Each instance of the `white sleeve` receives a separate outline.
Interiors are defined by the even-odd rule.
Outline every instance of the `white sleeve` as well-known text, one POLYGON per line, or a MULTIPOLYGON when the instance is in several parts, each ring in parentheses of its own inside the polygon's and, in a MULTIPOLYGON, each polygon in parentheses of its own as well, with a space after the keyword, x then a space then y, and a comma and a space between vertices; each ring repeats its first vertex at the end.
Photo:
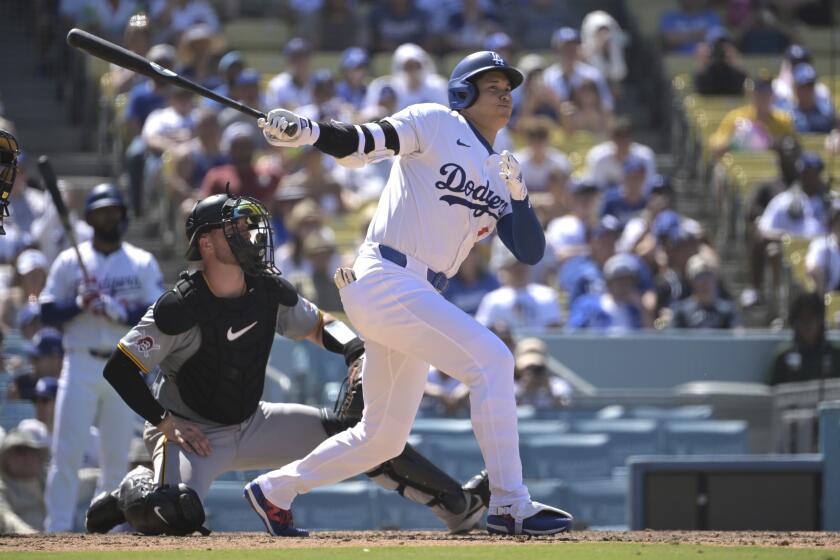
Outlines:
POLYGON ((778 195, 771 200, 758 221, 758 228, 761 233, 766 234, 772 233, 778 226, 778 216, 783 209, 779 207, 782 205, 783 201, 778 195))
POLYGON ((494 307, 492 300, 492 296, 493 292, 490 292, 483 297, 476 312, 475 317, 476 321, 481 324, 487 326, 492 324, 494 315, 493 311, 494 307))
POLYGON ((823 237, 818 237, 809 244, 808 250, 805 261, 806 269, 810 271, 824 268, 826 264, 826 258, 829 251, 826 247, 825 238, 823 237))
POLYGON ((161 271, 155 258, 150 255, 147 263, 143 270, 142 280, 143 304, 151 304, 155 302, 165 290, 161 271))
POLYGON ((387 118, 384 120, 392 125, 398 136, 399 142, 399 156, 406 156, 417 153, 422 155, 436 145, 435 141, 444 118, 449 116, 449 110, 441 105, 437 104, 419 104, 410 106, 387 118))
POLYGON ((163 128, 161 123, 160 114, 161 108, 152 112, 147 118, 145 122, 140 136, 145 140, 152 136, 159 134, 163 128))
POLYGON ((547 327, 550 326, 559 326, 562 322, 562 315, 559 301, 556 294, 552 291, 546 293, 547 296, 544 302, 541 302, 540 308, 542 313, 542 324, 547 327))
POLYGON ((67 301, 75 298, 78 290, 78 282, 76 278, 76 269, 72 265, 74 261, 69 260, 66 253, 59 255, 53 263, 48 274, 44 290, 40 294, 39 301, 41 304, 54 302, 67 301))

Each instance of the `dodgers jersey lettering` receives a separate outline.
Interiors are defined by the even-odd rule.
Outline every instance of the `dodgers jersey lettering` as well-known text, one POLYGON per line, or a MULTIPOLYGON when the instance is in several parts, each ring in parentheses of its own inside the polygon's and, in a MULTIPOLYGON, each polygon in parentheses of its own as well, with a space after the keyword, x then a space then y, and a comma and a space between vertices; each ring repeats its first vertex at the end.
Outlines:
POLYGON ((451 277, 455 274, 475 243, 488 235, 495 229, 497 220, 511 212, 509 192, 499 177, 499 157, 459 113, 437 104, 420 104, 411 106, 387 118, 398 134, 400 149, 367 234, 367 241, 387 245, 417 259, 430 268, 451 277))
MULTIPOLYGON (((94 250, 91 241, 80 243, 79 250, 86 267, 101 293, 111 296, 128 307, 148 305, 154 302, 164 290, 162 274, 156 261, 151 254, 128 243, 123 242, 121 248, 113 253, 105 255, 94 250)), ((96 349, 109 351, 114 348, 128 327, 87 312, 82 312, 64 325, 64 351, 96 349)), ((73 249, 67 249, 58 255, 50 270, 45 288, 40 297, 40 303, 71 301, 75 298, 83 281, 83 276, 73 249)))

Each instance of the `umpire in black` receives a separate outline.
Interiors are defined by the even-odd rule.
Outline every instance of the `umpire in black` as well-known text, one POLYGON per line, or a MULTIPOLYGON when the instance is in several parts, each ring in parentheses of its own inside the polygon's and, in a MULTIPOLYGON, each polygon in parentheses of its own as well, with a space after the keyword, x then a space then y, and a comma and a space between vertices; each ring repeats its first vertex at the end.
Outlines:
MULTIPOLYGON (((275 333, 297 340, 305 339, 344 356, 349 367, 363 357, 364 345, 345 325, 325 314, 295 291, 274 267, 270 216, 261 203, 252 198, 217 194, 197 202, 187 220, 188 260, 201 262, 202 270, 183 274, 173 289, 164 293, 139 322, 121 340, 104 369, 104 376, 130 407, 147 421, 144 439, 154 462, 154 473, 137 469, 128 475, 119 489, 98 496, 88 512, 87 530, 104 533, 125 519, 141 532, 183 534, 199 529, 204 518, 200 502, 217 476, 231 470, 275 468, 303 457, 329 436, 354 424, 359 419, 300 404, 269 403, 261 401, 267 364, 275 333), (142 376, 154 371, 156 375, 151 392, 142 376)), ((464 488, 407 445, 403 454, 367 474, 376 482, 432 509, 452 533, 469 531, 483 517, 487 502, 486 476, 477 476, 464 488)), ((266 524, 270 533, 285 536, 304 536, 306 531, 294 527, 290 517, 277 529, 278 523, 266 524)), ((359 406, 343 406, 342 410, 359 410, 359 406)))

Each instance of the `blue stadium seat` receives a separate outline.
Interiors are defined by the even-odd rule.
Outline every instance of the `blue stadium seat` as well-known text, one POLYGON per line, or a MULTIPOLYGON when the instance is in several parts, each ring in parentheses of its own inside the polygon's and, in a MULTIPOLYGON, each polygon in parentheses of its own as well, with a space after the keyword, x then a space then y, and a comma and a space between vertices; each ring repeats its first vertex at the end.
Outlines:
POLYGON ((636 407, 630 410, 628 416, 634 418, 649 419, 665 421, 676 420, 711 420, 713 413, 713 409, 711 405, 688 405, 684 406, 670 408, 656 407, 636 407))
POLYGON ((584 420, 573 423, 573 431, 586 434, 603 433, 609 435, 609 455, 611 466, 620 466, 625 464, 627 457, 634 455, 650 455, 659 453, 663 447, 660 443, 660 432, 658 422, 651 419, 634 419, 620 418, 612 420, 584 420))
POLYGON ((665 426, 665 444, 667 453, 677 455, 706 454, 714 455, 719 454, 745 454, 749 452, 747 423, 741 420, 719 421, 677 421, 667 422, 665 426))
MULTIPOLYGON (((526 480, 531 497, 536 501, 569 511, 570 503, 569 485, 563 481, 558 479, 551 479, 535 480, 526 480)), ((570 511, 573 515, 575 513, 570 511)))
POLYGON ((568 489, 569 499, 567 506, 576 520, 589 528, 620 529, 626 530, 628 523, 627 505, 628 485, 627 477, 583 481, 570 485, 568 489))
POLYGON ((539 479, 554 478, 565 480, 582 480, 608 477, 610 472, 609 447, 609 436, 602 434, 558 434, 552 435, 533 436, 522 442, 523 469, 526 477, 539 479))
POLYGON ((424 436, 422 444, 419 448, 432 461, 439 467, 457 480, 465 480, 473 476, 485 467, 484 460, 477 442, 471 432, 468 437, 464 436, 424 436))
POLYGON ((244 483, 235 481, 216 481, 212 485, 204 499, 204 505, 207 517, 206 526, 214 531, 266 531, 262 522, 243 498, 244 483))
POLYGON ((366 530, 375 528, 376 487, 368 481, 351 481, 315 489, 296 498, 293 509, 296 526, 314 530, 366 530))
POLYGON ((566 433, 570 431, 570 425, 566 422, 551 420, 532 420, 530 421, 520 421, 518 425, 518 431, 520 435, 520 440, 540 435, 548 435, 566 433))

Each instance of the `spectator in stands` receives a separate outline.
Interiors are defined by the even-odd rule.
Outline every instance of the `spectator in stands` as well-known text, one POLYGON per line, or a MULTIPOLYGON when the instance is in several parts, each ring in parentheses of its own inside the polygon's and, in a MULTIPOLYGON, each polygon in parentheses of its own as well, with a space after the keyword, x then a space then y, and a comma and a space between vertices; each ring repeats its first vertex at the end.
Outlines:
POLYGON ((727 114, 709 140, 709 147, 715 156, 719 157, 730 150, 757 151, 770 149, 778 138, 795 133, 792 119, 789 114, 773 106, 773 98, 772 81, 769 76, 761 75, 756 78, 745 82, 745 89, 749 98, 749 104, 732 110, 727 114))
POLYGON ((0 295, 0 319, 4 328, 9 329, 13 328, 18 311, 27 303, 33 301, 37 302, 38 298, 46 283, 46 276, 49 265, 44 254, 35 249, 26 249, 17 256, 15 280, 12 287, 0 295))
POLYGON ((312 103, 298 108, 298 114, 316 121, 328 122, 334 120, 341 122, 352 122, 353 114, 352 107, 337 95, 335 79, 331 71, 326 69, 319 69, 312 75, 312 103))
MULTIPOLYGON (((507 61, 513 61, 514 51, 514 44, 512 38, 506 33, 502 31, 497 31, 490 34, 485 38, 482 49, 497 52, 501 57, 507 61)), ((520 67, 524 74, 525 71, 520 67)))
POLYGON ((524 338, 517 343, 515 351, 515 375, 516 379, 515 394, 518 406, 531 406, 539 410, 554 409, 564 407, 570 403, 572 390, 570 385, 563 379, 551 372, 548 367, 545 342, 538 338, 524 338))
POLYGON ((345 102, 351 105, 356 112, 362 109, 367 91, 367 79, 369 71, 369 58, 366 52, 358 47, 351 47, 342 52, 340 63, 341 76, 339 81, 336 85, 336 94, 345 102))
POLYGON ((303 253, 306 263, 299 273, 288 276, 289 281, 297 288, 299 293, 321 309, 328 312, 343 312, 343 306, 333 279, 336 267, 337 255, 337 248, 334 237, 330 235, 326 235, 320 231, 314 231, 303 239, 303 253))
POLYGON ((793 118, 796 131, 800 133, 829 133, 836 126, 837 122, 833 103, 831 98, 818 97, 816 90, 817 80, 817 74, 813 66, 805 62, 796 66, 793 71, 794 81, 794 102, 790 108, 793 118))
POLYGON ((562 265, 565 260, 573 256, 586 254, 588 250, 587 241, 587 232, 598 220, 599 189, 595 184, 587 181, 573 181, 569 186, 569 213, 550 222, 546 231, 546 239, 558 263, 562 265))
POLYGON ((510 29, 511 35, 516 38, 523 50, 534 50, 545 49, 551 42, 556 29, 560 26, 575 25, 579 20, 575 8, 569 3, 550 0, 529 0, 525 2, 514 4, 515 8, 512 25, 510 29))
POLYGON ((546 191, 542 197, 540 193, 534 193, 534 196, 530 197, 535 208, 542 223, 548 224, 552 221, 568 213, 569 211, 569 194, 568 189, 571 175, 560 169, 554 169, 547 174, 546 181, 546 191))
MULTIPOLYGON (((242 70, 236 78, 231 91, 231 97, 251 107, 263 107, 263 103, 260 92, 260 83, 261 77, 258 71, 250 67, 242 70)), ((268 145, 259 129, 253 126, 253 117, 248 116, 233 108, 225 107, 219 114, 218 121, 223 131, 235 123, 243 123, 249 125, 254 134, 253 141, 256 149, 261 150, 267 149, 268 145)))
POLYGON ((619 333, 651 326, 652 322, 641 301, 642 294, 639 289, 639 261, 627 254, 618 254, 610 258, 604 266, 604 278, 606 282, 606 292, 599 294, 590 294, 577 298, 571 307, 566 328, 571 331, 585 329, 613 333, 619 333))
POLYGON ((546 328, 559 327, 562 323, 561 309, 555 290, 545 285, 530 282, 530 267, 520 262, 509 252, 500 252, 500 261, 498 265, 498 272, 502 287, 490 292, 483 297, 475 316, 476 320, 483 325, 489 326, 498 322, 505 322, 511 329, 532 328, 546 328))
POLYGON ((789 320, 793 333, 793 340, 782 344, 778 349, 768 376, 768 384, 773 385, 784 383, 817 380, 840 377, 840 347, 825 338, 825 307, 823 293, 800 293, 792 302, 789 314, 789 320))
POLYGON ((596 83, 590 80, 584 80, 577 86, 572 88, 569 101, 563 102, 562 119, 563 126, 569 133, 584 132, 592 135, 598 140, 602 140, 607 136, 611 115, 605 110, 596 83))
MULTIPOLYGON (((151 33, 148 16, 142 12, 131 16, 122 37, 122 46, 132 52, 145 57, 151 46, 151 33)), ((143 76, 123 67, 110 63, 108 73, 113 94, 125 93, 145 80, 143 76)))
POLYGON ((694 86, 697 93, 702 95, 717 96, 736 96, 742 93, 747 75, 738 59, 738 54, 731 37, 725 28, 716 27, 709 30, 706 36, 705 41, 698 50, 699 69, 694 73, 694 86))
POLYGON ((428 15, 412 0, 383 0, 374 5, 369 14, 368 24, 370 35, 370 51, 375 52, 383 52, 392 51, 405 44, 411 43, 428 47, 429 31, 427 27, 428 15))
POLYGON ((206 108, 201 108, 196 111, 195 120, 195 137, 183 144, 178 145, 172 153, 173 163, 173 172, 167 179, 165 185, 173 207, 182 207, 181 216, 185 219, 192 207, 196 192, 202 184, 205 177, 211 169, 229 163, 229 155, 222 152, 221 143, 221 129, 216 112, 212 109, 206 108))
POLYGON ((34 389, 34 396, 33 400, 35 408, 35 419, 43 425, 49 437, 53 433, 54 417, 58 386, 58 379, 55 377, 42 377, 37 382, 34 389))
POLYGON ((792 187, 774 197, 770 202, 758 222, 759 233, 767 240, 778 240, 784 233, 797 237, 811 238, 825 232, 827 228, 829 210, 826 198, 830 191, 828 186, 822 179, 824 164, 821 157, 816 152, 805 152, 800 156, 797 166, 799 181, 794 183, 792 187))
POLYGON ((445 52, 460 50, 471 51, 482 50, 486 40, 490 35, 501 30, 501 23, 498 11, 494 5, 478 0, 461 0, 451 13, 450 13, 441 45, 445 52))
MULTIPOLYGON (((70 247, 70 242, 53 203, 46 203, 43 212, 32 224, 31 229, 32 238, 39 246, 47 261, 51 263, 60 252, 70 247)), ((81 218, 86 192, 82 189, 76 188, 64 178, 58 178, 58 189, 67 206, 69 213, 69 221, 74 231, 78 243, 88 240, 93 236, 92 228, 81 218)))
POLYGON ((44 327, 36 333, 32 340, 26 347, 26 353, 29 359, 29 363, 27 368, 13 377, 7 389, 7 397, 11 399, 33 399, 36 385, 39 380, 46 377, 58 378, 61 372, 64 353, 61 333, 53 327, 44 327))
POLYGON ((620 186, 611 188, 605 193, 600 213, 602 216, 611 215, 617 218, 622 225, 626 225, 629 221, 643 211, 647 205, 648 197, 646 193, 647 173, 646 164, 642 159, 631 156, 624 161, 623 170, 623 178, 620 186))
POLYGON ((16 318, 15 325, 23 339, 30 342, 37 332, 42 328, 42 324, 40 312, 40 305, 36 302, 30 302, 23 305, 18 312, 16 318))
MULTIPOLYGON (((773 90, 777 101, 784 105, 789 105, 793 103, 795 99, 794 91, 795 85, 793 71, 796 66, 803 63, 813 65, 813 58, 810 50, 803 46, 798 44, 792 44, 787 50, 780 66, 778 77, 773 82, 773 90)), ((815 94, 818 100, 818 103, 831 102, 832 96, 828 87, 823 82, 818 82, 815 86, 815 94)))
POLYGON ((809 245, 805 263, 808 275, 814 283, 814 292, 823 293, 840 290, 840 245, 838 241, 840 237, 840 207, 835 200, 831 210, 830 227, 828 234, 815 237, 809 245))
POLYGON ((680 0, 678 9, 667 12, 661 18, 659 28, 662 43, 667 51, 685 54, 692 54, 697 46, 703 41, 710 28, 721 27, 722 23, 715 11, 708 9, 706 0, 680 0))
MULTIPOLYGON (((293 277, 298 274, 306 276, 311 274, 311 269, 304 252, 304 243, 307 237, 316 232, 328 239, 334 239, 335 235, 333 231, 325 225, 325 214, 316 201, 310 198, 305 198, 296 204, 292 209, 285 224, 289 234, 288 242, 275 248, 275 260, 279 269, 288 277, 293 277)), ((336 264, 330 268, 334 271, 338 264, 338 259, 336 259, 336 264)))
MULTIPOLYGON (((217 69, 217 74, 221 80, 221 84, 214 88, 213 92, 226 96, 230 96, 239 75, 246 67, 245 58, 237 51, 229 51, 220 58, 217 69)), ((225 106, 213 100, 206 98, 202 98, 202 105, 220 112, 225 106)))
POLYGON ((151 0, 151 15, 153 19, 154 29, 161 31, 166 35, 158 39, 169 41, 174 39, 190 27, 196 24, 206 24, 214 33, 220 30, 219 18, 210 3, 205 0, 151 0))
POLYGON ((702 245, 699 232, 695 231, 687 224, 679 220, 679 216, 672 212, 667 211, 661 213, 654 222, 652 229, 653 234, 659 241, 661 253, 664 257, 661 261, 655 281, 656 287, 656 301, 655 308, 657 316, 669 314, 669 310, 676 302, 691 296, 691 284, 687 279, 687 262, 693 256, 701 252, 702 245))
POLYGON ((311 37, 316 50, 329 51, 339 51, 360 44, 364 30, 364 23, 361 18, 357 0, 324 0, 318 8, 310 13, 303 16, 298 27, 303 30, 303 35, 311 37))
POLYGON ((298 162, 300 166, 298 170, 283 179, 283 188, 298 187, 302 188, 307 192, 309 197, 317 201, 321 209, 328 215, 343 213, 346 209, 340 179, 338 174, 330 161, 323 157, 322 153, 313 147, 308 146, 301 149, 298 162))
POLYGON ((132 16, 138 13, 141 9, 141 4, 135 0, 76 0, 72 2, 60 2, 61 15, 72 22, 72 26, 82 28, 90 32, 103 37, 113 42, 118 42, 122 36, 125 28, 132 16))
POLYGON ((267 107, 282 107, 292 111, 298 107, 311 103, 311 69, 312 46, 308 41, 299 37, 290 40, 284 48, 287 70, 280 73, 271 79, 266 87, 265 100, 267 107))
POLYGON ((544 73, 544 79, 546 83, 557 95, 563 101, 571 101, 573 90, 587 80, 594 82, 597 86, 601 103, 605 111, 612 113, 614 106, 613 98, 609 87, 604 77, 598 69, 580 60, 580 35, 576 30, 570 27, 562 27, 556 31, 552 37, 551 44, 557 56, 557 62, 546 69, 544 73))
POLYGON ((610 140, 592 147, 587 154, 586 159, 587 170, 592 181, 602 190, 619 185, 623 176, 623 170, 625 161, 632 156, 645 162, 645 176, 652 182, 656 175, 656 169, 655 156, 652 149, 633 140, 633 129, 631 121, 625 117, 619 117, 613 121, 610 131, 610 140))
POLYGON ((590 232, 588 236, 588 253, 577 255, 567 259, 560 267, 558 275, 558 285, 567 295, 570 308, 578 298, 587 294, 602 294, 606 289, 602 272, 604 264, 616 253, 616 243, 622 231, 620 222, 614 216, 605 216, 590 232))
POLYGON ((421 408, 424 412, 446 417, 456 416, 469 410, 469 389, 461 382, 434 367, 430 367, 423 399, 421 403, 421 408))
POLYGON ((44 497, 46 478, 46 467, 48 459, 48 449, 28 432, 13 429, 5 435, 0 446, 0 534, 29 534, 43 531, 46 512, 44 497))
POLYGON ((483 247, 479 245, 473 248, 464 261, 456 275, 451 278, 443 292, 443 296, 461 310, 470 315, 475 315, 484 296, 501 286, 495 276, 489 272, 483 247))
POLYGON ((645 209, 626 223, 617 245, 618 251, 635 253, 646 258, 649 262, 653 262, 652 254, 656 247, 656 240, 652 233, 652 227, 658 215, 662 212, 672 208, 674 194, 670 179, 660 176, 656 176, 652 184, 645 209))
POLYGON ((221 141, 222 153, 228 155, 231 163, 210 169, 205 176, 200 189, 200 198, 229 191, 232 196, 251 196, 266 204, 270 204, 281 179, 280 173, 271 166, 256 166, 254 160, 254 125, 245 123, 235 123, 224 131, 221 141))
POLYGON ((514 153, 522 168, 523 179, 528 186, 530 192, 546 192, 548 188, 548 175, 553 171, 558 170, 567 176, 571 175, 571 165, 564 153, 550 145, 550 135, 552 128, 552 121, 546 117, 535 117, 519 124, 525 138, 526 147, 514 153))
POLYGON ((740 325, 736 307, 732 301, 721 298, 718 292, 717 265, 704 255, 696 254, 689 259, 687 265, 687 278, 691 285, 691 296, 674 304, 672 326, 681 329, 730 329, 740 325))
POLYGON ((274 202, 271 208, 273 239, 276 248, 281 246, 289 241, 290 235, 287 226, 290 214, 295 205, 308 196, 304 188, 298 187, 289 188, 284 187, 281 182, 281 186, 275 192, 274 202))
POLYGON ((365 106, 369 107, 377 104, 382 89, 386 86, 390 86, 396 94, 396 109, 399 110, 411 105, 419 103, 439 103, 448 106, 448 81, 436 73, 434 64, 427 52, 416 44, 407 43, 399 46, 394 53, 392 64, 392 74, 375 79, 369 86, 365 106))
POLYGON ((739 47, 742 52, 749 55, 770 54, 782 54, 791 42, 789 36, 772 11, 766 4, 759 2, 750 2, 750 12, 738 27, 740 31, 739 47))
POLYGON ((525 75, 522 86, 513 91, 512 95, 514 104, 514 117, 513 126, 519 128, 521 123, 537 117, 544 117, 550 119, 555 126, 561 125, 563 110, 563 102, 555 91, 545 83, 544 74, 546 64, 544 58, 538 54, 533 53, 523 56, 518 65, 525 75))
POLYGON ((222 79, 218 72, 218 67, 215 56, 222 48, 223 42, 222 38, 216 35, 212 28, 206 24, 201 23, 190 26, 180 35, 179 46, 180 73, 194 81, 208 88, 213 89, 223 84, 222 79))
POLYGON ((613 95, 620 92, 620 84, 628 74, 624 54, 624 50, 627 40, 625 35, 621 28, 613 17, 604 11, 597 10, 590 13, 585 17, 581 26, 581 33, 582 37, 581 48, 583 60, 600 71, 610 85, 613 95))

